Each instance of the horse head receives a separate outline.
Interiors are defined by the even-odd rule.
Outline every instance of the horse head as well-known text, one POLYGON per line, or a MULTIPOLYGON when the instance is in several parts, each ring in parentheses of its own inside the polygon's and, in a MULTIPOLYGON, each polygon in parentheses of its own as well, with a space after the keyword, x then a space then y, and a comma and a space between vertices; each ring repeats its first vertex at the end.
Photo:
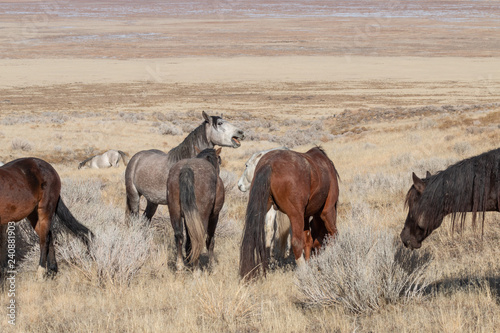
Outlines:
POLYGON ((402 241, 405 246, 411 249, 417 249, 421 247, 423 240, 429 236, 433 230, 437 228, 442 220, 443 216, 436 218, 424 214, 431 209, 426 204, 427 200, 422 200, 431 175, 428 171, 425 178, 421 179, 412 172, 413 184, 407 194, 405 204, 408 208, 408 214, 402 231, 400 235, 402 241), (438 223, 433 223, 433 221, 441 221, 438 223))
POLYGON ((249 160, 245 163, 245 169, 241 177, 238 182, 238 187, 240 191, 245 192, 249 190, 251 183, 252 182, 256 166, 261 157, 266 153, 264 152, 259 152, 254 154, 253 154, 249 160))
POLYGON ((210 116, 205 112, 203 110, 202 114, 205 120, 206 126, 206 132, 208 141, 214 145, 218 145, 224 147, 228 147, 237 148, 241 146, 240 140, 243 140, 245 136, 243 131, 230 123, 226 121, 222 117, 216 116, 210 116))

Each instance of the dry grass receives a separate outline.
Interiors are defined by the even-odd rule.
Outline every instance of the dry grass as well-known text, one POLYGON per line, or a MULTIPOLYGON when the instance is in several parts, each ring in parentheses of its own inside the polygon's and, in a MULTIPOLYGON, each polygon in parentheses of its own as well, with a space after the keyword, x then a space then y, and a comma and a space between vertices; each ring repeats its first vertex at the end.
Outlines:
MULTIPOLYGON (((261 135, 268 133, 276 139, 268 141, 259 137, 244 142, 240 149, 222 149, 222 175, 226 188, 226 200, 215 242, 216 264, 195 277, 191 271, 176 275, 173 236, 165 207, 160 208, 149 229, 138 222, 130 225, 124 223, 124 167, 101 170, 77 170, 78 162, 93 152, 112 148, 124 150, 131 156, 138 150, 147 148, 170 149, 184 138, 176 131, 201 123, 201 111, 161 112, 152 104, 144 112, 124 111, 128 105, 126 101, 111 112, 100 111, 88 106, 86 112, 62 112, 63 117, 33 112, 32 122, 13 109, 2 129, 0 152, 4 161, 27 154, 21 149, 12 150, 11 143, 16 133, 24 132, 23 141, 35 142, 29 154, 44 158, 53 163, 63 179, 63 198, 76 217, 94 231, 98 237, 93 253, 97 260, 93 261, 84 255, 78 242, 62 234, 58 235, 57 252, 61 270, 55 279, 40 282, 35 279, 37 248, 28 254, 17 277, 18 322, 15 331, 30 332, 106 331, 115 332, 267 332, 282 331, 369 332, 400 331, 417 332, 496 331, 500 315, 499 257, 500 215, 487 213, 484 238, 467 223, 462 231, 453 234, 448 220, 424 243, 424 249, 411 255, 418 257, 429 252, 435 260, 420 270, 416 284, 397 284, 408 278, 394 271, 392 283, 377 277, 383 267, 400 267, 411 259, 393 260, 400 247, 392 241, 400 232, 406 213, 403 209, 404 196, 411 183, 411 171, 423 176, 427 170, 435 172, 458 160, 500 146, 500 134, 487 130, 466 132, 469 127, 481 128, 483 123, 474 126, 475 119, 497 120, 500 110, 497 106, 481 109, 480 117, 476 113, 479 107, 464 107, 452 112, 450 107, 377 109, 375 118, 366 118, 371 112, 359 110, 336 117, 321 118, 321 124, 300 120, 282 122, 283 113, 270 114, 263 120, 233 111, 224 112, 226 118, 261 135), (317 143, 321 143, 341 174, 339 213, 339 241, 310 264, 330 276, 341 272, 338 266, 318 263, 330 256, 356 263, 356 270, 342 272, 360 283, 344 296, 329 296, 334 302, 306 302, 303 291, 322 275, 296 272, 293 265, 275 265, 266 278, 249 285, 241 284, 237 275, 238 255, 247 197, 234 187, 247 158, 256 151, 276 146, 285 141, 295 145, 297 150, 304 151, 317 143), (346 235, 353 249, 371 246, 381 251, 368 257, 341 247, 341 238, 346 235), (338 301, 357 294, 360 298, 351 298, 360 308, 338 301), (401 290, 409 290, 414 297, 401 297, 401 290), (314 133, 305 139, 295 133, 314 133), (473 120, 459 123, 461 117, 473 120), (50 124, 52 131, 46 131, 45 124, 50 124), (447 126, 451 121, 459 127, 447 126)), ((36 241, 31 230, 22 240, 30 245, 36 241)), ((2 319, 0 326, 4 333, 13 329, 2 319)), ((10 299, 2 292, 0 300, 3 309, 10 299)), ((331 279, 330 291, 339 287, 331 279)))

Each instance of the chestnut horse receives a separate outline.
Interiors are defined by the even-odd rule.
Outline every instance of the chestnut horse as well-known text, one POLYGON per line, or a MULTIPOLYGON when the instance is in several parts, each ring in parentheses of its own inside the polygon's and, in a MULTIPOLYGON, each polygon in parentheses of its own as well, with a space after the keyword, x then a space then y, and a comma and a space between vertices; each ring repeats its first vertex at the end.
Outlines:
POLYGON ((4 238, 7 225, 11 222, 17 222, 25 218, 29 220, 39 237, 40 243, 40 256, 38 272, 39 277, 54 274, 58 271, 51 228, 52 220, 55 214, 67 229, 74 235, 83 241, 89 250, 89 245, 93 235, 90 230, 77 221, 65 205, 60 197, 61 183, 59 175, 50 164, 40 159, 31 157, 14 160, 0 167, 0 224, 1 228, 0 247, 2 251, 0 261, 4 266, 7 262, 7 251, 9 255, 9 268, 16 264, 9 247, 9 252, 5 247, 7 242, 4 238))
POLYGON ((271 151, 264 155, 256 166, 248 201, 243 239, 240 250, 240 260, 239 273, 242 278, 249 279, 256 276, 257 272, 261 269, 265 275, 268 262, 267 253, 265 246, 265 217, 272 205, 278 210, 283 212, 289 217, 292 230, 292 249, 298 266, 303 264, 309 257, 314 240, 320 245, 327 234, 332 236, 336 234, 337 203, 339 194, 339 175, 334 165, 321 147, 315 147, 305 153, 301 153, 289 150, 279 150, 271 151), (311 216, 313 220, 309 222, 311 216))
POLYGON ((168 192, 168 207, 172 226, 174 230, 177 253, 177 260, 176 265, 178 272, 184 268, 184 262, 182 253, 183 233, 183 219, 186 230, 186 254, 194 268, 198 269, 199 257, 202 251, 204 242, 209 253, 209 262, 213 261, 214 241, 214 236, 220 213, 224 203, 224 184, 219 176, 220 156, 221 149, 206 148, 194 158, 182 160, 173 165, 170 170, 167 182, 168 192), (207 237, 205 242, 205 234, 207 237))
POLYGON ((475 224, 478 211, 483 213, 482 227, 484 225, 484 211, 499 211, 500 207, 500 149, 495 149, 459 162, 434 175, 428 173, 424 179, 420 179, 413 173, 413 184, 408 192, 405 205, 410 209, 400 236, 404 245, 412 249, 419 249, 422 245, 422 241, 428 237, 432 231, 440 226, 445 216, 451 214, 453 226, 457 216, 459 216, 463 225, 466 212, 472 212, 472 223, 475 224))

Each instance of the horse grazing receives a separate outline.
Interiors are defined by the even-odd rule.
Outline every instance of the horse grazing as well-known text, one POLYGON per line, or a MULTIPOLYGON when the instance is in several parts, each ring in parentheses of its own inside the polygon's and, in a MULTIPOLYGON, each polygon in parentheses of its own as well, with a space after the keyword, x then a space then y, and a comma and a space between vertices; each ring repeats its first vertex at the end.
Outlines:
POLYGON ((421 179, 413 173, 413 184, 407 194, 405 204, 409 210, 401 235, 401 239, 405 246, 414 249, 420 248, 423 240, 429 236, 431 232, 440 226, 445 216, 451 214, 453 227, 457 216, 460 216, 462 227, 467 212, 472 212, 472 222, 475 226, 478 211, 482 213, 482 230, 484 226, 484 211, 499 211, 500 205, 500 149, 495 149, 459 162, 434 175, 427 172, 426 178, 421 179))
MULTIPOLYGON (((265 222, 266 244, 266 249, 269 254, 275 252, 279 257, 284 258, 291 230, 290 226, 290 222, 286 214, 276 210, 272 207, 267 211, 265 222)), ((243 192, 249 191, 254 175, 255 169, 262 156, 271 151, 282 149, 289 150, 285 146, 262 151, 255 153, 249 158, 245 164, 245 169, 241 177, 238 182, 238 188, 243 192)))
MULTIPOLYGON (((56 215, 67 229, 86 244, 88 250, 93 234, 89 229, 77 221, 65 205, 60 196, 61 184, 60 178, 57 172, 49 163, 37 158, 22 158, 9 162, 0 168, 0 227, 0 238, 4 238, 6 229, 10 229, 12 223, 27 218, 39 236, 40 242, 40 256, 38 272, 39 276, 52 275, 56 273, 58 269, 55 254, 53 237, 51 229, 52 218, 56 215)), ((0 239, 1 253, 0 262, 5 265, 7 261, 6 239, 0 239)), ((9 264, 15 261, 8 260, 9 264)), ((11 259, 9 250, 9 258, 11 259)))
POLYGON ((167 182, 168 192, 168 207, 171 221, 174 231, 177 250, 177 261, 176 266, 179 271, 183 269, 184 263, 182 252, 183 234, 183 219, 186 229, 186 252, 193 267, 198 268, 199 258, 203 248, 203 243, 206 243, 210 262, 213 258, 214 242, 214 235, 220 212, 224 203, 224 185, 219 175, 220 156, 221 148, 216 151, 212 148, 206 148, 194 158, 182 160, 173 165, 170 170, 167 182))
POLYGON ((169 151, 168 154, 158 150, 146 150, 136 153, 130 160, 125 172, 125 181, 127 201, 127 214, 138 215, 140 198, 143 195, 147 200, 147 205, 144 214, 148 221, 153 217, 159 204, 163 205, 167 205, 167 179, 171 166, 180 160, 195 157, 196 155, 195 146, 201 150, 208 148, 212 148, 216 145, 224 147, 231 147, 236 148, 240 147, 240 140, 244 138, 244 132, 228 122, 217 116, 208 116, 205 112, 201 112, 205 121, 190 133, 181 144, 169 151))
POLYGON ((81 169, 83 167, 87 167, 96 169, 114 167, 118 167, 121 158, 125 167, 127 164, 126 154, 120 150, 115 150, 111 149, 101 154, 90 157, 81 162, 78 166, 78 169, 81 169))
POLYGON ((338 179, 338 174, 333 163, 321 148, 315 147, 305 153, 301 153, 289 150, 277 150, 269 152, 262 157, 256 167, 247 207, 245 225, 242 243, 240 249, 240 259, 239 272, 241 277, 247 279, 254 277, 261 267, 265 275, 268 262, 267 253, 265 246, 265 234, 264 221, 266 213, 273 206, 278 210, 283 212, 289 217, 292 230, 292 248, 297 264, 301 266, 304 262, 304 254, 308 260, 314 239, 321 244, 326 234, 335 235, 337 231, 336 227, 337 203, 339 194, 338 179), (314 217, 310 223, 309 217, 314 217))

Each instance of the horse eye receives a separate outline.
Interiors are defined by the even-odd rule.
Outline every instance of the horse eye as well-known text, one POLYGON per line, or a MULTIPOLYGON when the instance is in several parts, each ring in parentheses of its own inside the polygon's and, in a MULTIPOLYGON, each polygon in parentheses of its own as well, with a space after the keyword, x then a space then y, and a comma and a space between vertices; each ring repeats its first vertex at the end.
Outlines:
POLYGON ((218 122, 218 126, 220 126, 224 123, 221 121, 220 121, 218 122))

